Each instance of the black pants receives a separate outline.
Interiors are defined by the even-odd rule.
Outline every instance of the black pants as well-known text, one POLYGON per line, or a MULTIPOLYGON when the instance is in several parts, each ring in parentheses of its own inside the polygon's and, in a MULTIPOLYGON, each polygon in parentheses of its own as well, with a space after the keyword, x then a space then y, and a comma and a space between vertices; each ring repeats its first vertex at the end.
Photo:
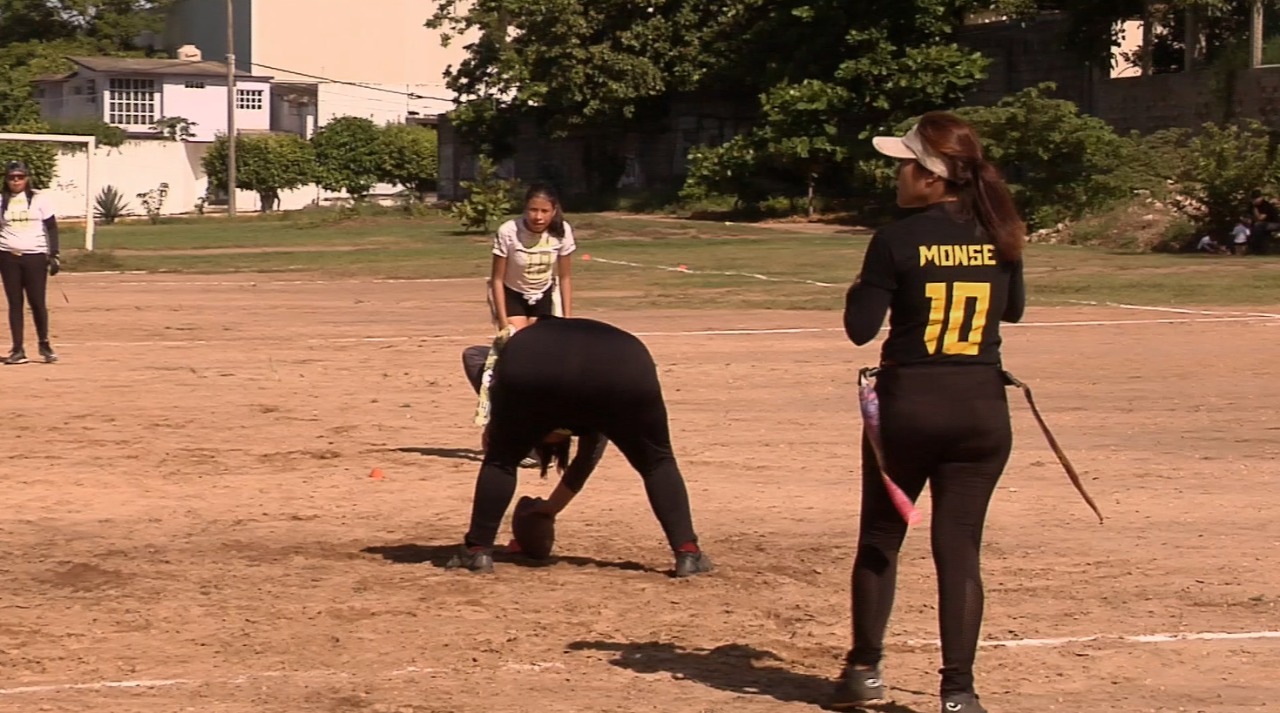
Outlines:
POLYGON ((0 272, 8 305, 9 324, 13 349, 24 349, 24 295, 30 304, 38 339, 42 343, 49 340, 46 292, 49 264, 49 257, 45 253, 17 255, 7 252, 0 252, 0 272))
POLYGON ((471 547, 493 547, 503 517, 516 491, 517 468, 522 458, 552 431, 563 427, 577 432, 596 431, 612 441, 642 477, 650 505, 673 550, 696 542, 686 487, 672 450, 666 409, 655 364, 643 342, 627 332, 594 320, 547 318, 519 331, 505 346, 493 374, 488 446, 476 485, 471 521, 465 541, 471 547))
MULTIPOLYGON (((983 588, 980 570, 980 548, 988 505, 1011 452, 1012 434, 1004 382, 997 368, 975 366, 924 366, 882 369, 877 382, 886 471, 914 502, 928 482, 932 497, 931 544, 938 582, 939 618, 942 647, 941 693, 973 693, 973 670, 983 613, 983 588)), ((879 474, 876 458, 864 433, 862 452, 862 508, 858 548, 852 574, 853 647, 846 658, 850 665, 876 666, 882 658, 884 635, 894 601, 897 560, 908 527, 891 503, 879 474)))

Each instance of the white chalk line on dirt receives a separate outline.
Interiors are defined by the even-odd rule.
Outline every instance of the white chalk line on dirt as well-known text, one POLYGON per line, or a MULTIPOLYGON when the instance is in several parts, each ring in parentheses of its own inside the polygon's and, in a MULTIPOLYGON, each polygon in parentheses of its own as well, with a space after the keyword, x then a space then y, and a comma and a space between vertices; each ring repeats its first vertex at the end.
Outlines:
POLYGON ((1103 306, 1122 309, 1148 311, 1166 312, 1183 314, 1231 316, 1244 316, 1262 318, 1280 319, 1280 314, 1260 312, 1248 312, 1213 310, 1202 310, 1182 308, 1127 304, 1123 303, 1076 300, 1067 300, 1071 303, 1090 306, 1103 306))
MULTIPOLYGON (((236 685, 264 679, 355 678, 359 674, 329 669, 319 670, 248 673, 222 679, 192 679, 188 678, 108 681, 35 685, 0 689, 0 696, 10 696, 79 691, 88 691, 144 689, 155 689, 188 686, 219 685, 236 685)), ((562 669, 565 665, 555 662, 537 662, 528 664, 512 663, 505 664, 502 668, 512 671, 537 672, 549 669, 562 669)), ((449 669, 423 668, 411 666, 383 673, 379 677, 393 677, 420 674, 444 674, 451 673, 449 669)))
MULTIPOLYGON (((1108 641, 1151 644, 1190 641, 1219 641, 1280 639, 1280 631, 1259 631, 1255 632, 1208 632, 1174 633, 1142 635, 1109 635, 1103 634, 1086 636, 1031 639, 987 640, 979 643, 979 647, 996 648, 1017 648, 1056 647, 1078 643, 1103 642, 1108 641)), ((912 640, 905 643, 911 646, 940 646, 939 640, 912 640)))
MULTIPOLYGON (((34 685, 0 689, 0 696, 11 696, 78 691, 95 691, 119 689, 154 689, 187 686, 218 685, 235 685, 263 679, 306 678, 356 678, 359 674, 334 670, 315 670, 298 672, 271 672, 249 673, 221 679, 168 679, 107 681, 34 685)), ((1280 639, 1280 631, 1258 631, 1254 632, 1194 632, 1139 635, 1101 635, 1032 639, 990 640, 980 642, 979 646, 984 648, 1057 647, 1080 643, 1104 642, 1108 641, 1145 644, 1156 644, 1195 641, 1234 641, 1280 639)), ((509 663, 502 668, 514 671, 539 672, 548 669, 564 669, 564 664, 535 662, 527 664, 509 663)), ((407 667, 383 673, 379 677, 391 677, 417 674, 452 673, 446 669, 407 667)), ((905 643, 909 646, 939 646, 938 640, 910 640, 905 643)))
POLYGON ((798 278, 779 278, 756 273, 734 271, 699 270, 681 266, 648 265, 632 262, 595 257, 591 257, 588 261, 625 266, 691 274, 699 274, 746 277, 764 281, 801 283, 824 287, 834 287, 841 286, 836 284, 798 278))
MULTIPOLYGON (((1132 325, 1236 322, 1268 322, 1271 317, 1238 317, 1141 319, 1125 320, 1100 320, 1031 322, 1003 325, 1007 328, 1115 326, 1132 325)), ((645 337, 749 336, 761 336, 818 333, 844 331, 839 327, 824 328, 776 328, 674 331, 637 331, 634 335, 645 337)), ((429 335, 421 336, 310 338, 300 341, 307 344, 402 343, 409 342, 461 341, 478 344, 486 343, 491 337, 480 335, 429 335)), ((145 347, 168 346, 204 346, 217 344, 248 343, 253 339, 229 339, 225 340, 166 340, 61 342, 63 347, 145 347)), ((268 339, 278 342, 280 337, 276 336, 268 339)), ((881 331, 887 331, 889 327, 883 327, 881 331)))
MULTIPOLYGON (((465 277, 461 278, 386 278, 313 280, 272 280, 268 279, 235 281, 163 280, 117 281, 85 284, 99 284, 107 286, 171 286, 194 287, 219 286, 252 287, 346 284, 446 283, 480 281, 484 278, 465 277)), ((117 273, 109 272, 93 272, 91 273, 75 273, 75 275, 84 276, 139 275, 156 273, 136 272, 117 273)))

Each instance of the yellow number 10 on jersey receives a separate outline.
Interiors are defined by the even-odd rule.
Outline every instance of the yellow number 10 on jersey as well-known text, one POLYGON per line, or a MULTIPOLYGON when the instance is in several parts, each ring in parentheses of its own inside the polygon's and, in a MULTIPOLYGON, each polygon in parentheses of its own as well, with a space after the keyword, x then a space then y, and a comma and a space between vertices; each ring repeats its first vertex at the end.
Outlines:
POLYGON ((926 295, 930 301, 929 322, 924 335, 926 350, 931 354, 943 353, 949 355, 963 355, 974 356, 978 354, 985 326, 990 299, 990 283, 964 282, 949 283, 926 283, 926 295), (968 304, 971 299, 975 302, 972 324, 963 341, 960 334, 968 304), (941 335, 945 318, 947 328, 945 335, 941 335))

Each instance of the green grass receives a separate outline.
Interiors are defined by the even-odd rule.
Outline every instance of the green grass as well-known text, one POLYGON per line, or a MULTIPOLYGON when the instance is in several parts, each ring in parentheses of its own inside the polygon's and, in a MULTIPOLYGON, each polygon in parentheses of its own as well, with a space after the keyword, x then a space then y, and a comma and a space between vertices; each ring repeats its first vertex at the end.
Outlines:
MULTIPOLYGON (((845 288, 859 269, 868 236, 811 232, 789 228, 588 214, 570 217, 581 245, 574 266, 579 305, 585 309, 600 307, 839 309, 845 288), (582 259, 585 255, 657 266, 688 266, 690 274, 635 268, 582 259), (785 279, 833 283, 832 288, 793 282, 771 282, 745 277, 698 272, 741 271, 785 279)), ((339 277, 406 278, 484 277, 489 269, 489 235, 463 233, 455 223, 439 216, 411 219, 387 214, 336 221, 329 212, 307 211, 279 216, 193 219, 99 226, 96 253, 66 253, 67 271, 116 270, 192 273, 261 272, 307 272, 339 277)), ((1035 245, 1028 247, 1028 288, 1032 301, 1044 304, 1076 300, 1121 301, 1155 305, 1230 305, 1275 303, 1280 292, 1280 258, 1123 253, 1089 248, 1035 245)), ((69 246, 83 243, 73 228, 63 240, 69 246)))

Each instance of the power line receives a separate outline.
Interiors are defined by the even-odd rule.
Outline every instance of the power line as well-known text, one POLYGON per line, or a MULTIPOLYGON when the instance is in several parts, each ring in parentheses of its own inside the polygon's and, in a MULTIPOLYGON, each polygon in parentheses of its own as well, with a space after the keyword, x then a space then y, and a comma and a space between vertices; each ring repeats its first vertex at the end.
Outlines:
POLYGON ((336 84, 348 85, 360 88, 394 94, 412 99, 422 99, 457 103, 457 98, 453 99, 419 94, 412 92, 407 92, 355 82, 335 79, 284 68, 276 67, 251 60, 251 64, 255 66, 278 72, 282 72, 336 84))

